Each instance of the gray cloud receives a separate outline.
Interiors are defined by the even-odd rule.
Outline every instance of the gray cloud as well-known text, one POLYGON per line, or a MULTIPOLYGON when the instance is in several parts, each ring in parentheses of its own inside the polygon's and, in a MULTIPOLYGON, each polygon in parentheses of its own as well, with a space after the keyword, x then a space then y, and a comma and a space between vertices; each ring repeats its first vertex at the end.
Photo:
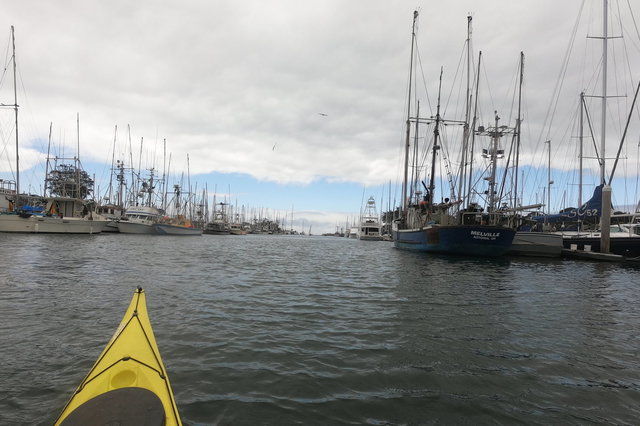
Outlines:
MULTIPOLYGON (((371 185, 397 180, 401 151, 409 54, 410 26, 414 3, 375 1, 271 2, 193 1, 169 2, 117 1, 9 2, 0 20, 3 28, 16 25, 19 67, 34 121, 31 138, 46 138, 49 122, 64 130, 66 144, 73 147, 76 113, 80 112, 82 157, 97 161, 109 162, 114 124, 120 125, 119 138, 125 147, 126 124, 130 122, 135 145, 143 137, 154 151, 165 137, 176 169, 183 167, 189 152, 193 174, 215 171, 248 173, 258 179, 286 183, 307 183, 322 177, 335 182, 348 181, 371 185)), ((490 121, 495 107, 505 120, 510 114, 519 51, 526 52, 526 93, 524 161, 539 167, 545 134, 543 126, 572 27, 580 6, 580 1, 464 1, 435 5, 431 1, 420 4, 419 44, 425 81, 429 86, 433 103, 439 68, 444 65, 446 90, 453 95, 448 111, 461 110, 453 85, 464 43, 467 12, 473 12, 474 49, 484 51, 487 86, 483 87, 483 120, 490 121)), ((585 82, 584 72, 574 70, 567 78, 553 136, 570 136, 563 128, 578 94, 569 92, 585 82)), ((568 167, 556 157, 554 167, 568 167)), ((590 30, 597 36, 595 23, 590 30)))

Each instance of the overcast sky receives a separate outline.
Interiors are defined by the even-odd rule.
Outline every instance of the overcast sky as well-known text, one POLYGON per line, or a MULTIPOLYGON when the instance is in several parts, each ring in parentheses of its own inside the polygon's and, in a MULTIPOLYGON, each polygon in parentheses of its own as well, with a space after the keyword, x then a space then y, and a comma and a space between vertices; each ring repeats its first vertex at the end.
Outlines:
MULTIPOLYGON (((76 114, 80 115, 80 158, 99 180, 108 180, 113 144, 116 139, 116 157, 129 162, 129 133, 137 161, 145 168, 162 168, 162 140, 166 139, 173 174, 187 173, 187 154, 192 184, 232 195, 232 202, 249 206, 296 211, 297 219, 317 222, 316 232, 327 231, 359 212, 363 199, 373 194, 387 208, 389 182, 396 184, 400 176, 411 29, 413 9, 419 10, 418 39, 422 70, 432 104, 440 68, 444 66, 443 87, 453 113, 454 84, 459 84, 459 64, 464 46, 468 14, 473 15, 473 54, 483 51, 485 120, 492 120, 494 110, 513 126, 513 92, 520 51, 525 53, 524 161, 538 169, 546 166, 544 140, 552 138, 553 168, 569 170, 567 157, 573 157, 571 118, 575 117, 580 89, 599 91, 598 78, 585 71, 586 36, 602 36, 601 2, 576 0, 408 1, 235 1, 64 0, 52 2, 20 1, 5 2, 0 19, 0 54, 10 54, 10 25, 15 27, 18 66, 22 170, 33 170, 31 181, 25 171, 25 182, 38 188, 51 122, 56 156, 76 155, 76 114), (558 79, 580 9, 582 13, 572 58, 553 117, 547 114, 555 96, 558 79), (139 160, 140 139, 144 138, 143 155, 139 160)), ((609 90, 622 90, 626 79, 637 83, 640 72, 638 33, 631 23, 624 29, 636 37, 616 44, 633 59, 626 72, 609 90)), ((10 117, 3 113, 1 170, 6 171, 11 157, 10 117)), ((633 133, 626 173, 636 171, 638 132, 633 133)), ((628 1, 612 2, 612 12, 629 18, 628 1)), ((9 103, 10 73, 2 80, 2 103, 9 103)), ((530 191, 537 192, 545 178, 533 178, 530 191)), ((630 104, 634 88, 624 90, 630 104)), ((565 189, 556 188, 558 199, 565 189)), ((612 31, 622 31, 616 22, 612 31)))

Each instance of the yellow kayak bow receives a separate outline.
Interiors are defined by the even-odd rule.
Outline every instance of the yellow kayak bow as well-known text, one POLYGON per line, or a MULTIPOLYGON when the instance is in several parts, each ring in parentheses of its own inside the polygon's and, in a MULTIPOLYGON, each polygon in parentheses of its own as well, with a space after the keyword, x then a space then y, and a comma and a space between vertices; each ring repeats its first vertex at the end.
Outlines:
POLYGON ((64 408, 54 425, 143 425, 182 425, 166 371, 162 362, 148 316, 144 291, 139 286, 117 330, 96 362, 64 408))

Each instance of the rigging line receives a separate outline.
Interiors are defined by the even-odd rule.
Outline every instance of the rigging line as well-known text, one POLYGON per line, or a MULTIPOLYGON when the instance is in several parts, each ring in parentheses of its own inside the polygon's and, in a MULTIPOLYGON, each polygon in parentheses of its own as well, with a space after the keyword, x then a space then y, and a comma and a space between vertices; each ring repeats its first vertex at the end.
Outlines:
MULTIPOLYGON (((418 46, 418 41, 417 36, 415 41, 416 45, 416 53, 418 61, 418 64, 421 71, 420 75, 422 76, 423 84, 425 91, 427 102, 429 107, 430 115, 433 115, 433 110, 430 99, 429 95, 429 91, 427 90, 427 86, 425 78, 425 74, 420 54, 420 50, 418 46)), ((417 97, 417 92, 416 95, 417 97)))
POLYGON ((481 64, 481 68, 483 72, 484 80, 486 85, 486 89, 487 93, 488 93, 492 111, 496 111, 497 109, 493 96, 487 71, 485 65, 486 61, 481 64))
POLYGON ((547 135, 545 139, 550 139, 550 134, 554 116, 560 99, 560 94, 568 68, 569 60, 575 41, 578 28, 581 18, 585 3, 585 0, 583 0, 580 6, 576 20, 573 27, 569 43, 567 47, 560 71, 554 88, 553 95, 544 120, 538 140, 539 141, 543 140, 542 135, 547 127, 547 135))
POLYGON ((10 63, 12 59, 9 59, 9 57, 13 58, 12 54, 9 53, 12 52, 11 46, 11 42, 12 38, 11 35, 11 31, 9 32, 9 36, 7 39, 7 46, 5 50, 5 58, 4 63, 5 65, 3 69, 2 75, 0 78, 0 88, 8 72, 8 68, 10 63))
POLYGON ((627 0, 627 3, 628 7, 632 22, 633 22, 634 28, 636 30, 636 34, 638 38, 639 41, 640 39, 640 31, 637 24, 633 10, 629 2, 629 0, 627 0))
MULTIPOLYGON (((447 178, 449 185, 450 196, 451 200, 456 199, 455 194, 455 184, 453 176, 451 170, 453 166, 451 159, 448 140, 446 132, 443 131, 441 134, 441 141, 440 148, 441 146, 442 156, 443 160, 447 178)), ((440 195, 444 195, 444 190, 441 190, 442 194, 440 195)), ((444 188, 441 182, 440 188, 444 188)), ((442 165, 440 165, 440 169, 442 169, 442 165)), ((442 177, 441 180, 442 183, 442 177)))
MULTIPOLYGON (((454 88, 458 86, 458 93, 459 93, 463 90, 462 85, 463 84, 457 85, 456 84, 459 75, 461 75, 462 62, 465 58, 466 48, 466 41, 465 41, 454 76, 450 91, 444 106, 443 109, 442 116, 446 116, 448 108, 453 96, 454 88)), ((458 98, 461 96, 458 94, 458 98)), ((458 116, 454 114, 454 116, 458 116)))
POLYGON ((615 162, 610 175, 609 181, 609 185, 611 185, 614 175, 618 162, 621 151, 623 147, 624 141, 625 140, 628 128, 636 101, 638 96, 638 92, 640 91, 640 83, 636 90, 629 114, 629 117, 625 126, 624 132, 621 139, 619 147, 617 153, 615 162))
MULTIPOLYGON (((628 59, 632 56, 629 53, 627 42, 629 39, 635 46, 637 50, 639 46, 635 43, 633 38, 629 37, 627 38, 623 38, 623 44, 625 53, 625 57, 627 58, 627 69, 632 87, 635 86, 633 75, 631 68, 631 64, 628 59)), ((637 25, 631 6, 627 0, 627 4, 633 25, 636 32, 637 40, 640 40, 640 32, 637 25)), ((620 21, 620 25, 622 28, 622 21, 621 14, 620 11, 618 15, 620 21)), ((640 109, 636 113, 640 118, 640 109)))
POLYGON ((518 87, 520 84, 519 78, 520 74, 520 56, 518 56, 517 61, 515 72, 512 75, 512 82, 511 80, 512 86, 512 91, 511 106, 509 110, 509 115, 507 120, 507 124, 511 123, 512 118, 513 120, 513 115, 517 110, 516 106, 518 98, 518 87))
MULTIPOLYGON (((617 43, 610 43, 611 54, 610 56, 613 60, 613 69, 616 70, 620 69, 624 71, 625 68, 619 66, 618 62, 622 60, 626 55, 626 46, 623 35, 624 31, 620 14, 619 3, 616 1, 617 9, 617 23, 620 28, 620 36, 614 36, 611 38, 621 38, 623 42, 622 51, 622 58, 618 58, 621 54, 617 52, 621 49, 616 49, 617 43)), ((620 77, 619 73, 614 73, 614 80, 616 93, 625 93, 625 95, 620 95, 626 98, 625 81, 624 76, 620 77)), ((611 122, 617 121, 617 131, 623 127, 623 117, 618 112, 617 116, 613 116, 612 108, 608 108, 609 112, 611 115, 611 122)), ((617 110, 620 111, 620 104, 616 103, 617 110)), ((612 23, 611 28, 613 33, 613 23, 614 19, 612 15, 612 23)), ((629 69, 629 62, 627 59, 627 69, 629 69)), ((625 105, 625 110, 627 110, 626 106, 628 102, 625 105)), ((618 138, 622 135, 618 134, 618 138)))
POLYGON ((596 157, 598 160, 598 164, 600 165, 602 164, 602 160, 600 157, 595 137, 593 133, 593 128, 589 111, 586 107, 585 110, 585 116, 586 116, 590 134, 591 135, 591 139, 593 143, 596 157))

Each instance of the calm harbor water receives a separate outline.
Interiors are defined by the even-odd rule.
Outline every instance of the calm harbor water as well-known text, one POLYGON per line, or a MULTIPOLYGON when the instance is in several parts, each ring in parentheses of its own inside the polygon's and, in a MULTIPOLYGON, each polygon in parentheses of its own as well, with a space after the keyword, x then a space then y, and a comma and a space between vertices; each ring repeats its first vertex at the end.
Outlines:
POLYGON ((292 236, 241 236, 163 237, 128 235, 69 236, 2 234, 0 284, 0 425, 50 425, 117 327, 137 285, 145 287, 151 320, 185 425, 371 424, 376 425, 432 424, 637 424, 640 414, 640 269, 626 266, 565 260, 498 260, 438 257, 399 251, 387 242, 363 242, 341 238, 292 236))

